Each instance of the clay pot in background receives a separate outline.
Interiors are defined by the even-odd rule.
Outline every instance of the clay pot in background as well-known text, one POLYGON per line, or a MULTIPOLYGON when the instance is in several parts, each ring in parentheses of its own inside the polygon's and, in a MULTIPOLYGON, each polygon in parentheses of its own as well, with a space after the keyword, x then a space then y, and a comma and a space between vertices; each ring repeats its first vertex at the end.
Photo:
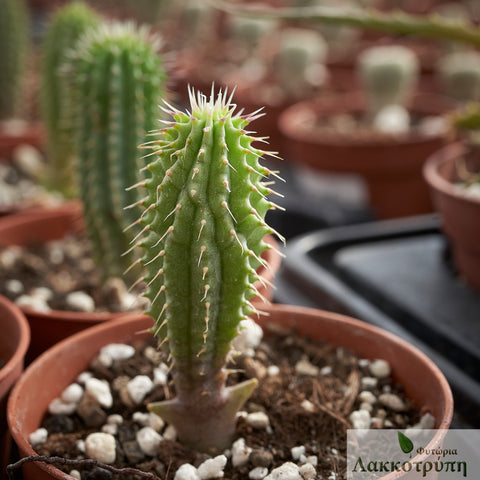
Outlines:
MULTIPOLYGON (((406 342, 387 332, 349 317, 314 309, 281 305, 274 305, 264 309, 271 315, 258 323, 264 326, 265 322, 272 322, 290 328, 294 328, 298 334, 320 342, 326 341, 351 350, 362 358, 383 358, 390 363, 395 380, 403 384, 407 395, 424 411, 429 411, 436 419, 436 429, 447 429, 451 421, 453 412, 453 401, 450 388, 442 373, 425 355, 406 342)), ((29 434, 39 428, 50 401, 57 396, 86 368, 92 359, 104 345, 114 342, 122 343, 141 338, 138 332, 145 332, 152 324, 152 318, 144 316, 131 315, 92 328, 69 338, 52 348, 34 362, 28 369, 13 391, 8 406, 8 419, 10 430, 22 456, 36 454, 28 442, 29 434)), ((24 480, 68 479, 68 475, 51 466, 40 463, 31 463, 23 467, 24 480)), ((432 442, 438 441, 442 434, 438 432, 432 442)), ((393 474, 383 478, 392 478, 393 474)))
POLYGON ((4 297, 0 296, 0 323, 1 327, 0 344, 0 359, 5 363, 0 370, 0 466, 2 473, 9 460, 11 439, 7 429, 6 414, 6 408, 8 395, 11 389, 23 371, 24 363, 24 359, 30 340, 30 331, 27 320, 19 308, 4 297))
POLYGON ((23 127, 15 130, 5 129, 0 125, 0 159, 7 161, 11 159, 14 149, 18 146, 24 144, 31 145, 40 149, 44 147, 45 141, 45 136, 43 127, 38 123, 28 123, 23 127))
MULTIPOLYGON (((77 202, 71 202, 60 207, 49 209, 33 209, 3 218, 0 222, 0 247, 11 245, 26 245, 37 242, 45 242, 62 238, 68 233, 80 232, 84 227, 81 204, 77 202)), ((22 307, 30 325, 32 333, 32 339, 27 357, 28 363, 48 348, 68 336, 97 324, 125 315, 125 313, 88 313, 69 311, 52 310, 48 312, 39 312, 27 307, 22 307)), ((269 263, 269 268, 260 266, 258 271, 266 283, 257 282, 255 285, 261 294, 268 300, 273 300, 273 284, 276 272, 280 269, 281 255, 277 249, 278 245, 273 237, 267 236, 265 240, 275 249, 266 250, 263 258, 269 263)), ((263 301, 255 298, 254 303, 263 301)))
POLYGON ((424 168, 424 176, 430 188, 435 206, 442 219, 444 232, 449 239, 452 250, 454 263, 459 273, 474 289, 480 293, 480 198, 466 195, 458 188, 454 184, 461 181, 458 174, 458 164, 462 158, 466 160, 466 166, 471 171, 480 172, 480 152, 476 151, 469 154, 469 149, 462 143, 455 143, 437 151, 427 161, 424 168))
MULTIPOLYGON (((362 115, 365 109, 364 99, 358 93, 349 95, 335 95, 328 98, 301 102, 290 107, 281 114, 279 121, 279 128, 284 137, 284 155, 288 161, 309 167, 320 172, 331 172, 339 174, 357 174, 365 180, 368 191, 370 206, 376 217, 383 219, 431 212, 433 208, 427 186, 422 178, 422 166, 427 157, 445 144, 444 132, 431 135, 407 134, 395 136, 377 136, 365 138, 355 138, 351 135, 338 134, 334 132, 324 132, 320 129, 314 131, 305 124, 323 121, 333 116, 341 114, 362 115)), ((450 103, 442 97, 431 95, 417 95, 412 99, 410 111, 413 116, 420 117, 442 115, 449 109, 450 103)))

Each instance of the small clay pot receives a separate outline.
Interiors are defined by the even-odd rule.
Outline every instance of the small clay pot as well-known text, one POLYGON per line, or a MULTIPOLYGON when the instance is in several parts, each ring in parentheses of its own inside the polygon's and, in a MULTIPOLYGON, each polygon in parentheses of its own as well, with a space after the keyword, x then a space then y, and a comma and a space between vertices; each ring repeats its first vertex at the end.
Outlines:
MULTIPOLYGON (((71 202, 57 208, 47 209, 41 208, 33 209, 3 218, 0 222, 0 246, 17 245, 23 245, 60 239, 68 233, 80 232, 84 229, 84 225, 81 204, 77 202, 71 202)), ((44 351, 64 338, 94 325, 125 315, 125 313, 89 313, 69 311, 53 310, 46 312, 39 312, 27 307, 22 307, 30 325, 32 333, 32 339, 26 360, 30 362, 44 351)), ((255 285, 261 295, 271 301, 273 297, 273 284, 275 276, 281 265, 281 255, 277 249, 278 245, 273 236, 266 236, 265 241, 273 248, 265 251, 263 257, 269 266, 260 266, 258 271, 264 282, 257 281, 255 285)), ((254 298, 253 303, 261 301, 260 299, 254 298)))
MULTIPOLYGON (((319 171, 356 174, 365 180, 369 196, 369 202, 374 214, 381 219, 428 213, 433 210, 428 188, 422 176, 422 167, 426 158, 445 144, 444 135, 440 134, 426 136, 412 133, 398 136, 375 136, 371 138, 357 138, 334 132, 324 132, 320 129, 313 131, 305 126, 307 122, 317 122, 339 114, 361 115, 365 110, 365 101, 359 93, 349 95, 335 95, 325 98, 297 103, 284 111, 279 118, 279 127, 285 139, 284 149, 287 159, 292 162, 297 162, 319 171)), ((444 114, 450 105, 448 101, 434 95, 419 95, 413 98, 410 111, 420 117, 439 115, 444 114)))
MULTIPOLYGON (((445 378, 438 368, 421 352, 403 340, 381 329, 343 315, 302 307, 273 305, 265 309, 270 315, 259 322, 263 327, 267 321, 293 329, 299 334, 319 342, 326 342, 352 350, 360 357, 373 359, 382 358, 391 364, 394 379, 403 385, 406 393, 422 411, 429 411, 436 419, 436 429, 447 429, 451 421, 453 412, 453 400, 451 391, 445 378)), ((152 326, 152 318, 145 316, 131 315, 92 328, 68 338, 52 348, 34 362, 27 370, 12 392, 8 406, 8 417, 9 427, 22 457, 36 454, 28 441, 29 434, 40 426, 50 401, 61 393, 89 364, 103 345, 114 342, 122 343, 150 335, 144 331, 152 326)), ((23 466, 24 480, 66 479, 71 477, 50 465, 31 463, 23 466)), ((437 442, 441 439, 442 433, 438 432, 431 442, 437 442)), ((386 475, 383 480, 392 479, 395 474, 386 475)))
POLYGON ((7 430, 6 409, 8 395, 11 389, 23 371, 25 355, 30 341, 30 331, 28 323, 25 317, 18 307, 4 297, 0 296, 0 321, 2 332, 0 336, 0 359, 5 363, 0 370, 0 466, 3 472, 9 460, 11 440, 10 436, 7 430))
POLYGON ((432 193, 434 204, 442 219, 444 232, 450 241, 454 263, 459 273, 473 289, 480 293, 480 199, 465 196, 453 183, 461 181, 458 175, 458 163, 461 158, 467 158, 467 168, 472 171, 480 172, 480 152, 467 156, 469 150, 464 144, 460 142, 448 146, 434 153, 426 162, 423 173, 432 193))
POLYGON ((24 128, 20 129, 14 133, 9 132, 2 128, 0 123, 0 159, 9 161, 16 147, 23 144, 31 145, 38 148, 43 148, 45 141, 45 134, 42 125, 38 123, 27 123, 24 128))

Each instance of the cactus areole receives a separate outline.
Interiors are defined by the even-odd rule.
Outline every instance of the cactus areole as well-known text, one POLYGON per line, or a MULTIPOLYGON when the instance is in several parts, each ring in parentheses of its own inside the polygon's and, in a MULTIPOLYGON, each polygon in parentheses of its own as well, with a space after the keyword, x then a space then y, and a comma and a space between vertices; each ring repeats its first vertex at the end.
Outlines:
POLYGON ((212 88, 211 98, 190 91, 191 112, 181 112, 170 106, 165 110, 174 117, 145 148, 154 150, 150 153, 151 162, 146 166, 147 178, 136 186, 147 190, 142 202, 144 209, 139 221, 143 227, 143 238, 138 243, 145 251, 141 261, 146 268, 144 280, 149 286, 145 295, 152 301, 148 312, 154 319, 153 331, 160 344, 170 355, 176 395, 173 399, 149 405, 149 409, 175 426, 180 439, 184 444, 205 452, 219 451, 229 446, 235 429, 236 415, 257 384, 255 379, 226 388, 227 371, 225 366, 231 352, 231 343, 238 333, 239 322, 249 314, 257 312, 248 300, 257 293, 254 282, 261 279, 255 269, 262 263, 261 252, 270 247, 262 240, 267 233, 276 233, 264 221, 265 213, 276 206, 265 197, 272 192, 262 180, 273 173, 258 162, 265 152, 252 146, 252 142, 260 139, 250 136, 244 127, 259 114, 245 115, 238 113, 225 92, 215 95, 212 88))

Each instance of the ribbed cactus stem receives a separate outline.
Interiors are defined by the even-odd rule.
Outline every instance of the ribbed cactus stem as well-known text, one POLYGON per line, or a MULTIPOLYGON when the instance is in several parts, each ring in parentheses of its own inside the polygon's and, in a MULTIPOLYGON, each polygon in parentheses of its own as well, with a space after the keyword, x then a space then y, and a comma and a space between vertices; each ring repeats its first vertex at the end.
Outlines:
POLYGON ((368 48, 359 55, 358 62, 358 72, 366 94, 369 112, 372 117, 383 108, 390 105, 398 105, 405 106, 417 83, 419 71, 419 63, 415 54, 406 47, 395 45, 388 45, 368 48))
POLYGON ((73 174, 74 170, 73 159, 73 115, 70 94, 74 78, 61 71, 69 53, 75 46, 78 40, 87 30, 98 26, 99 20, 95 12, 84 3, 76 1, 56 11, 48 25, 43 45, 42 74, 42 114, 47 131, 48 143, 48 154, 49 166, 47 184, 52 189, 57 190, 68 196, 73 196, 74 186, 73 174))
POLYGON ((88 33, 79 42, 73 62, 73 73, 75 77, 75 90, 78 173, 80 180, 80 191, 87 228, 95 258, 106 277, 119 276, 132 264, 133 255, 131 243, 140 230, 137 225, 127 228, 138 215, 138 192, 130 186, 143 178, 139 173, 145 163, 137 146, 147 140, 149 131, 156 127, 157 107, 163 97, 165 76, 162 61, 158 54, 159 40, 151 36, 149 30, 129 23, 106 25, 88 33))
POLYGON ((26 6, 24 0, 0 0, 0 116, 0 120, 9 118, 15 116, 19 111, 22 91, 23 77, 25 72, 29 40, 29 21, 26 6))
POLYGON ((253 284, 259 278, 256 269, 262 262, 261 253, 269 247, 263 240, 264 235, 274 232, 264 221, 265 213, 275 205, 265 197, 272 192, 261 180, 272 172, 260 164, 259 159, 265 153, 251 145, 255 139, 245 131, 245 126, 256 117, 236 114, 230 98, 220 92, 216 98, 212 90, 210 99, 190 92, 191 112, 184 113, 171 107, 169 113, 174 117, 166 129, 160 131, 153 147, 155 154, 147 168, 150 176, 142 185, 147 192, 141 221, 147 236, 139 243, 145 252, 142 261, 146 268, 145 282, 149 285, 146 295, 151 301, 149 313, 155 321, 154 333, 172 358, 176 397, 172 400, 151 405, 152 410, 174 425, 184 443, 204 451, 217 450, 227 447, 235 428, 235 414, 255 387, 256 381, 252 380, 232 388, 225 388, 227 359, 231 351, 231 342, 237 336, 240 321, 256 310, 248 300, 257 292, 253 284))

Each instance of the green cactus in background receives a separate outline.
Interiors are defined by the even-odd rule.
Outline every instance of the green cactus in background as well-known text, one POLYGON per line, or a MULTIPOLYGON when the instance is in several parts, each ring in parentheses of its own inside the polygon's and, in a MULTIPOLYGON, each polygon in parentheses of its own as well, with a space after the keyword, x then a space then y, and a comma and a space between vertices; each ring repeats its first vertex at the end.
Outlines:
POLYGON ((145 163, 136 146, 146 141, 148 132, 156 127, 157 107, 164 95, 165 72, 158 50, 160 43, 158 37, 152 37, 148 29, 135 27, 132 23, 104 25, 88 33, 77 43, 77 51, 71 62, 72 73, 75 79, 73 93, 79 187, 88 231, 95 257, 105 276, 119 276, 132 261, 133 252, 126 252, 135 233, 135 228, 124 231, 137 215, 134 207, 125 211, 125 207, 136 203, 138 199, 136 190, 125 190, 139 179, 139 168, 145 163))
POLYGON ((440 82, 445 93, 452 98, 461 103, 480 100, 480 54, 475 51, 456 51, 443 56, 438 63, 437 68, 437 73, 440 82))
POLYGON ((237 335, 240 321, 256 310, 248 300, 257 293, 254 282, 261 279, 255 269, 265 263, 260 254, 269 246, 263 241, 264 235, 274 232, 264 221, 265 213, 275 205, 264 197, 272 192, 261 180, 272 173, 258 162, 264 153, 251 145, 254 140, 245 129, 254 116, 236 114, 230 98, 220 92, 215 99, 213 89, 210 99, 190 92, 191 111, 183 113, 171 107, 172 122, 154 138, 152 161, 146 168, 151 176, 137 186, 146 190, 141 219, 145 236, 138 244, 143 247, 144 255, 141 261, 146 269, 145 282, 149 285, 145 295, 152 301, 148 312, 154 319, 154 332, 160 344, 171 355, 176 395, 174 399, 149 405, 149 409, 175 426, 182 442, 202 451, 213 451, 228 447, 235 428, 235 415, 255 387, 256 381, 252 380, 227 388, 225 365, 231 350, 231 342, 237 335))
POLYGON ((300 98, 313 87, 322 85, 326 79, 326 70, 324 63, 326 59, 328 48, 327 44, 321 35, 317 32, 313 30, 294 28, 283 29, 279 41, 279 50, 274 59, 273 64, 276 79, 288 96, 295 98, 300 98))
POLYGON ((389 105, 405 105, 415 86, 418 79, 419 69, 419 63, 415 54, 408 48, 396 45, 369 47, 358 56, 358 72, 366 94, 369 112, 373 118, 381 109, 389 105))
POLYGON ((22 93, 22 81, 25 71, 29 41, 29 20, 26 6, 23 0, 0 0, 0 104, 0 119, 3 120, 12 117, 17 114, 20 108, 20 100, 22 93))
POLYGON ((72 105, 68 105, 69 95, 73 80, 71 76, 61 71, 69 53, 75 46, 79 38, 89 29, 97 27, 100 21, 96 13, 83 3, 75 1, 56 11, 48 24, 43 45, 42 72, 42 114, 47 133, 49 167, 46 182, 48 187, 61 192, 68 197, 73 196, 74 182, 72 178, 74 169, 73 162, 73 144, 72 105))

